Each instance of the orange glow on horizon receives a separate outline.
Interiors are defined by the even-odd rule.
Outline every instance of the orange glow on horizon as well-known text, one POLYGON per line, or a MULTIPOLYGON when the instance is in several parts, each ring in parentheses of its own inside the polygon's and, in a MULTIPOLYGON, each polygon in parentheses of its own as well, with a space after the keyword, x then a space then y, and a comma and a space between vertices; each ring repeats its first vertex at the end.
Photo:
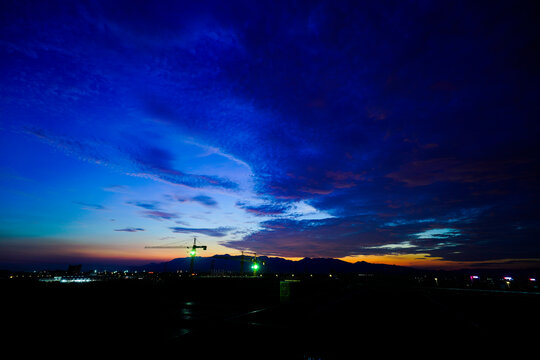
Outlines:
MULTIPOLYGON (((35 241, 30 245, 23 246, 16 242, 6 242, 5 252, 3 256, 6 260, 11 256, 22 259, 16 262, 31 264, 62 262, 69 263, 103 263, 123 265, 142 265, 154 262, 167 262, 177 258, 189 257, 189 249, 176 248, 164 249, 146 249, 140 244, 132 244, 128 246, 122 244, 70 243, 65 240, 53 239, 46 239, 50 241, 35 241)), ((427 254, 406 254, 402 255, 360 255, 343 257, 338 259, 351 263, 362 261, 374 264, 381 264, 402 266, 422 269, 439 270, 453 270, 469 268, 505 268, 510 269, 532 267, 537 267, 540 262, 540 259, 506 259, 478 262, 461 262, 445 260, 441 258, 431 257, 427 254)), ((227 254, 234 256, 240 255, 241 251, 218 246, 218 249, 205 251, 199 250, 196 256, 205 257, 227 254)), ((287 260, 296 261, 302 260, 304 257, 279 257, 287 260)), ((257 256, 265 256, 263 253, 257 256)))

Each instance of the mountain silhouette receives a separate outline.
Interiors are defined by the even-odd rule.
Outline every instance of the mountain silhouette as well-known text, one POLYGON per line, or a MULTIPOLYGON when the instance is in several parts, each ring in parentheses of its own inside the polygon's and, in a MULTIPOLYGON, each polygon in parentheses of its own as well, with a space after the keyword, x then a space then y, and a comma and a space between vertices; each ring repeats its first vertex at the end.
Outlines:
MULTIPOLYGON (((415 269, 401 266, 381 264, 374 264, 363 261, 352 263, 337 259, 329 258, 305 258, 297 261, 276 257, 259 256, 257 259, 261 266, 259 273, 300 273, 319 274, 342 273, 402 273, 415 272, 415 269)), ((227 272, 236 273, 242 271, 242 256, 223 255, 215 255, 211 257, 195 257, 194 262, 194 272, 204 273, 213 272, 227 272)), ((187 257, 185 258, 177 258, 167 262, 157 263, 152 263, 140 266, 132 267, 133 270, 163 272, 161 271, 174 272, 179 271, 188 272, 190 268, 191 258, 187 257)), ((245 256, 243 267, 245 273, 251 273, 251 258, 245 256)))

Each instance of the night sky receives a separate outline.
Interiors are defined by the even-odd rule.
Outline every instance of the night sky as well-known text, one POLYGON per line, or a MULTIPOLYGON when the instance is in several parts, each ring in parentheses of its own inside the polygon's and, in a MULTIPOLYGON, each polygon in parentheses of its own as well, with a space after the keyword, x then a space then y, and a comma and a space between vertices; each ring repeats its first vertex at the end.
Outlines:
POLYGON ((144 249, 148 245, 191 245, 194 237, 209 248, 198 255, 239 254, 242 249, 285 258, 326 257, 429 268, 494 267, 524 267, 539 264, 540 254, 540 124, 540 9, 537 1, 215 1, 6 1, 0 4, 0 265, 5 268, 26 268, 81 263, 94 266, 140 264, 187 256, 187 249, 144 249))

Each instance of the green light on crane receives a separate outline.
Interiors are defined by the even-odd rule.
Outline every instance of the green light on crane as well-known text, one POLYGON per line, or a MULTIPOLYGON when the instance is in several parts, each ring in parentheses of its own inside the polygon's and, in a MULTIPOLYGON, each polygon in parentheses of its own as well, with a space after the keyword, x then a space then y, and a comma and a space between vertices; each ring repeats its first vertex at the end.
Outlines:
POLYGON ((196 255, 196 250, 194 249, 193 248, 190 252, 190 256, 193 257, 196 255))
POLYGON ((255 262, 252 266, 252 269, 255 271, 259 269, 259 265, 256 263, 255 262))

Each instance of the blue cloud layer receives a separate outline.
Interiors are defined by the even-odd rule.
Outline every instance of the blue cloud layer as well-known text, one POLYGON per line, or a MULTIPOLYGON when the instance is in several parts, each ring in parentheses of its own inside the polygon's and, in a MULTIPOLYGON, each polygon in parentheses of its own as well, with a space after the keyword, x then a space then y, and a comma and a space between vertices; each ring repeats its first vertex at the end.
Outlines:
MULTIPOLYGON (((538 210, 540 164, 538 159, 540 127, 538 31, 535 2, 491 3, 489 7, 471 3, 413 2, 370 3, 321 1, 279 5, 271 2, 101 2, 86 4, 3 2, 1 86, 3 130, 26 134, 78 158, 120 169, 124 173, 197 189, 240 190, 239 184, 215 170, 202 173, 178 166, 182 153, 172 139, 189 137, 213 147, 250 166, 257 196, 267 205, 252 205, 247 199, 236 204, 251 214, 276 217, 239 241, 226 241, 227 246, 270 254, 293 256, 335 256, 407 253, 424 253, 450 260, 475 261, 515 258, 540 258, 538 210), (287 218, 287 211, 299 200, 335 217, 316 221, 287 218), (442 229, 453 229, 450 236, 421 237, 414 234, 435 234, 442 229)), ((227 228, 175 228, 173 232, 196 232, 224 238, 227 228)), ((140 202, 146 216, 173 220, 177 215, 140 202)), ((180 198, 217 209, 217 201, 207 194, 180 198)))

